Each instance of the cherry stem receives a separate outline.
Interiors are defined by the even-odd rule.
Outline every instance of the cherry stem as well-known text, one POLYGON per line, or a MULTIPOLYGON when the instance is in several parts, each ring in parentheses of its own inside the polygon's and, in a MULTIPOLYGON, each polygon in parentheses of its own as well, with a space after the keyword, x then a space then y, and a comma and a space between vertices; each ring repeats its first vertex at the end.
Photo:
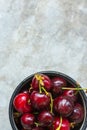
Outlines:
POLYGON ((30 104, 30 98, 28 101, 28 104, 30 104))
POLYGON ((75 128, 74 127, 76 123, 75 122, 71 122, 70 125, 71 128, 75 128))
POLYGON ((42 75, 38 74, 37 75, 36 73, 35 78, 39 81, 40 85, 44 86, 44 81, 43 83, 44 77, 42 75))
POLYGON ((42 93, 41 88, 41 86, 44 86, 43 79, 45 78, 39 74, 36 74, 35 77, 39 82, 39 92, 42 93))
POLYGON ((39 124, 40 123, 35 122, 34 123, 38 128, 39 124))
POLYGON ((38 112, 34 112, 33 114, 38 114, 38 112))
POLYGON ((29 93, 32 88, 32 84, 31 84, 29 89, 29 93))
POLYGON ((41 87, 41 88, 45 93, 47 96, 49 94, 44 87, 41 87))
POLYGON ((51 101, 50 105, 51 109, 50 112, 53 113, 53 99, 51 94, 50 92, 50 97, 51 101))
POLYGON ((17 118, 21 116, 21 113, 17 112, 14 112, 13 114, 14 118, 17 118))
POLYGON ((39 92, 42 93, 41 89, 40 80, 39 83, 39 92))
POLYGON ((56 130, 60 130, 62 125, 62 116, 60 116, 60 121, 59 125, 56 130))
POLYGON ((43 87, 40 88, 45 92, 46 95, 50 95, 50 99, 51 101, 50 105, 51 109, 50 112, 53 113, 53 99, 51 93, 47 92, 45 88, 43 87))
POLYGON ((61 89, 66 90, 87 90, 87 88, 77 88, 79 87, 75 88, 70 88, 64 87, 61 89))

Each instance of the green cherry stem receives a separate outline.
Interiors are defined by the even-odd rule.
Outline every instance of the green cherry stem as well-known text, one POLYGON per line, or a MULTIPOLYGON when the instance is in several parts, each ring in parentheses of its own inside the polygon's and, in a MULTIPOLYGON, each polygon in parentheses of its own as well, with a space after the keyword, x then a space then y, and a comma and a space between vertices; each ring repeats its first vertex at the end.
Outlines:
POLYGON ((41 88, 45 93, 47 96, 49 94, 44 87, 41 87, 41 88))
POLYGON ((39 74, 36 74, 35 77, 38 81, 39 83, 39 92, 42 93, 41 86, 44 86, 43 79, 45 78, 39 74))
POLYGON ((53 113, 53 99, 51 94, 50 92, 50 97, 51 101, 50 106, 51 109, 50 112, 53 113))
POLYGON ((66 90, 87 90, 87 88, 77 88, 79 87, 75 88, 70 88, 64 87, 61 89, 66 90))
POLYGON ((44 91, 46 95, 50 95, 50 101, 51 99, 50 108, 51 108, 50 112, 53 113, 53 99, 51 93, 47 92, 45 88, 43 87, 40 88, 44 91))
POLYGON ((39 82, 39 92, 42 93, 40 81, 39 82))
POLYGON ((14 118, 17 118, 21 116, 21 113, 17 112, 14 112, 13 114, 14 118))
POLYGON ((38 128, 39 124, 40 123, 35 122, 34 123, 38 128))
POLYGON ((37 112, 32 113, 36 115, 39 113, 37 112))
POLYGON ((59 125, 56 130, 60 130, 62 125, 62 116, 60 116, 60 121, 59 125))

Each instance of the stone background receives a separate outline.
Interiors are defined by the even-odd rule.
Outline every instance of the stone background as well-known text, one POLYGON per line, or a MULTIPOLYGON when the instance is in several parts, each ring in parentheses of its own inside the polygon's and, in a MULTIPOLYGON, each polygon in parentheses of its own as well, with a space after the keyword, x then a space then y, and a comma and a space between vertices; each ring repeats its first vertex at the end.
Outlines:
POLYGON ((9 122, 8 113, 8 107, 10 98, 13 92, 16 87, 24 78, 33 73, 38 71, 47 70, 53 70, 62 72, 70 76, 79 82, 83 87, 87 87, 87 0, 0 0, 0 130, 12 130, 9 122))

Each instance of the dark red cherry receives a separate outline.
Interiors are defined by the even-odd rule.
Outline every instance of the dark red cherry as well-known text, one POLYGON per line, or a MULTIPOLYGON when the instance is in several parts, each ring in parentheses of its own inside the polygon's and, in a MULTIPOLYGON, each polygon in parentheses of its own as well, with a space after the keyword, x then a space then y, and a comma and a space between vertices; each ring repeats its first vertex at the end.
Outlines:
POLYGON ((51 126, 53 122, 53 118, 52 114, 48 111, 42 111, 39 115, 38 117, 38 121, 40 126, 45 127, 51 126))
MULTIPOLYGON (((76 102, 77 100, 78 95, 76 91, 77 90, 73 90, 71 89, 69 90, 64 90, 63 95, 63 96, 67 96, 73 100, 73 102, 76 102)), ((73 88, 72 86, 71 88, 73 88)))
POLYGON ((61 124, 60 129, 58 129, 59 130, 70 130, 70 125, 69 121, 65 118, 62 119, 62 123, 60 124, 60 118, 58 117, 56 117, 53 122, 53 129, 51 126, 50 130, 56 130, 59 126, 59 124, 60 126, 61 124))
POLYGON ((40 85, 40 86, 44 86, 44 87, 48 92, 50 90, 52 86, 51 87, 51 82, 50 78, 46 75, 42 74, 37 74, 33 77, 32 82, 32 86, 34 90, 39 90, 39 83, 40 85))
POLYGON ((40 110, 48 108, 48 107, 50 104, 50 96, 45 94, 46 93, 41 93, 34 91, 33 91, 30 97, 31 103, 33 107, 34 108, 38 110, 40 110))
POLYGON ((60 96, 54 99, 54 105, 53 106, 55 111, 65 117, 67 117, 72 113, 74 104, 72 104, 74 103, 70 100, 71 99, 66 96, 60 96))
POLYGON ((29 113, 26 113, 22 115, 21 119, 21 123, 24 129, 32 130, 32 128, 34 124, 35 119, 34 115, 29 113))
POLYGON ((13 104, 16 110, 21 113, 31 112, 32 108, 31 109, 30 96, 28 93, 20 93, 16 95, 13 101, 13 104))
POLYGON ((57 94, 62 93, 62 87, 65 87, 67 84, 66 80, 64 78, 60 77, 54 77, 54 79, 53 77, 51 81, 52 87, 52 89, 53 93, 57 94))
POLYGON ((70 116, 70 120, 73 122, 77 123, 81 123, 83 121, 84 117, 84 110, 82 105, 78 103, 76 103, 76 105, 74 107, 72 115, 70 116))

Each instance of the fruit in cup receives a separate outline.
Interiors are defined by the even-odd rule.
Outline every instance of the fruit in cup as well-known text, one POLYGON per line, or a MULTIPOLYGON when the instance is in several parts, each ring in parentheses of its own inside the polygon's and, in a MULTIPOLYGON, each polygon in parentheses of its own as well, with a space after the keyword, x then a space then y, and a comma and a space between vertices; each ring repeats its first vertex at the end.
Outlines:
POLYGON ((60 77, 56 77, 52 78, 51 82, 52 86, 52 90, 54 94, 57 94, 62 93, 62 87, 66 86, 67 84, 66 80, 64 78, 60 77))
POLYGON ((53 106, 55 111, 65 117, 67 117, 72 113, 74 104, 72 104, 74 103, 70 100, 71 99, 66 96, 60 96, 54 99, 54 105, 53 106))
MULTIPOLYGON (((71 124, 74 124, 76 128, 76 124, 80 123, 83 121, 84 115, 84 111, 83 107, 79 102, 77 96, 78 96, 77 92, 78 91, 71 89, 75 87, 73 85, 70 89, 70 90, 65 89, 63 91, 64 87, 68 88, 68 83, 71 84, 63 78, 61 77, 55 77, 51 78, 45 75, 41 74, 36 74, 32 79, 31 83, 31 87, 26 89, 22 91, 18 94, 15 97, 13 101, 13 105, 17 113, 18 111, 20 116, 16 117, 19 121, 20 120, 19 122, 22 128, 22 130, 45 130, 43 129, 50 130, 70 130, 71 124), (56 96, 53 95, 55 94, 56 96)), ((73 128, 71 129, 73 130, 73 128)))
POLYGON ((16 95, 13 101, 14 108, 19 112, 21 113, 30 112, 31 112, 32 108, 31 109, 30 96, 29 94, 24 92, 25 93, 21 92, 23 93, 18 93, 20 94, 16 95))
POLYGON ((29 113, 26 113, 22 115, 21 119, 21 123, 23 127, 24 128, 30 130, 31 130, 34 124, 35 119, 34 115, 29 113))
POLYGON ((79 123, 81 123, 84 117, 84 111, 82 105, 78 103, 76 103, 74 107, 72 115, 70 116, 70 120, 78 124, 79 123))
POLYGON ((49 77, 43 74, 37 74, 33 77, 32 81, 32 85, 31 83, 33 89, 35 90, 39 90, 39 86, 42 85, 40 86, 44 86, 47 91, 51 91, 50 90, 52 86, 51 85, 51 81, 49 77))
POLYGON ((34 108, 38 110, 45 109, 49 106, 50 102, 50 98, 49 95, 44 94, 46 93, 40 93, 36 91, 33 91, 31 94, 30 98, 33 109, 34 108))
POLYGON ((48 111, 42 111, 38 116, 38 121, 40 126, 44 127, 48 126, 47 127, 52 125, 53 121, 53 115, 48 111))

